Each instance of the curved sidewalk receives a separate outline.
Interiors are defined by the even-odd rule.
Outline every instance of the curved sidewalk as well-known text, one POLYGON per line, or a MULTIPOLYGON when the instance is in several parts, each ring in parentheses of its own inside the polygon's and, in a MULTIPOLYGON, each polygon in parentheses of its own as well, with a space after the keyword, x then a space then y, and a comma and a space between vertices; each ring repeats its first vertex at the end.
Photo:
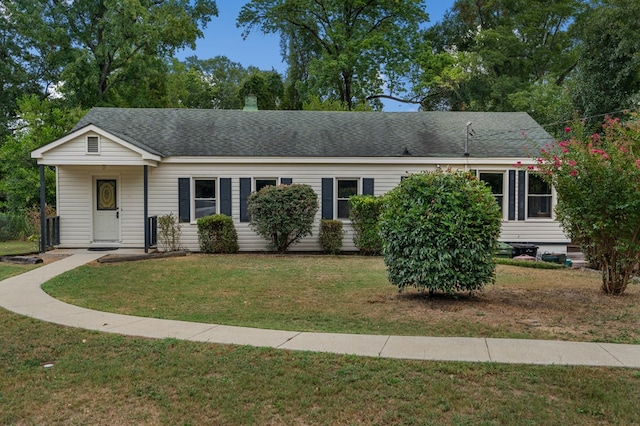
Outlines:
POLYGON ((62 325, 118 334, 155 338, 172 338, 213 343, 246 345, 293 350, 301 350, 376 357, 427 360, 510 363, 554 365, 579 365, 640 368, 640 345, 514 339, 363 335, 300 332, 260 329, 129 316, 95 311, 67 304, 49 296, 41 288, 42 284, 57 275, 102 257, 106 253, 78 250, 68 257, 0 282, 0 306, 19 314, 62 325))

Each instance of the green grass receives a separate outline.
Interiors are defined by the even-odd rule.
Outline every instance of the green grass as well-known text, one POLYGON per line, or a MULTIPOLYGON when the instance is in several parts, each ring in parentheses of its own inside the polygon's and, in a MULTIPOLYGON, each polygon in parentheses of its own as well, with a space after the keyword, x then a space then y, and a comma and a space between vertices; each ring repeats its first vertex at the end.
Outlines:
POLYGON ((355 256, 193 255, 187 257, 112 264, 88 265, 66 273, 45 284, 44 289, 53 296, 69 303, 104 311, 159 318, 276 329, 374 334, 527 338, 640 343, 640 294, 638 286, 632 286, 625 297, 614 299, 600 295, 598 274, 565 269, 555 270, 533 270, 511 266, 499 265, 496 284, 477 294, 429 298, 423 293, 408 291, 401 294, 387 281, 385 265, 380 258, 355 256), (613 320, 625 314, 625 321, 613 320))
POLYGON ((32 265, 13 265, 0 263, 0 281, 1 281, 12 276, 18 275, 29 270, 35 267, 32 265))
POLYGON ((33 242, 25 241, 4 241, 0 243, 0 256, 11 255, 24 254, 38 252, 33 242))
MULTIPOLYGON (((28 253, 33 251, 33 243, 20 241, 7 241, 3 242, 0 242, 0 256, 3 256, 28 253)), ((38 266, 35 265, 17 265, 0 262, 0 281, 4 279, 27 271, 38 266)))
POLYGON ((226 424, 260 424, 283 425, 299 424, 458 425, 587 425, 640 424, 640 372, 628 369, 451 363, 383 359, 196 343, 169 339, 159 340, 125 337, 57 326, 22 317, 0 309, 0 424, 62 424, 66 425, 161 424, 167 425, 226 424))
POLYGON ((495 259, 497 264, 516 266, 528 268, 539 269, 565 269, 567 266, 555 263, 540 261, 526 261, 508 258, 500 258, 496 257, 495 259))

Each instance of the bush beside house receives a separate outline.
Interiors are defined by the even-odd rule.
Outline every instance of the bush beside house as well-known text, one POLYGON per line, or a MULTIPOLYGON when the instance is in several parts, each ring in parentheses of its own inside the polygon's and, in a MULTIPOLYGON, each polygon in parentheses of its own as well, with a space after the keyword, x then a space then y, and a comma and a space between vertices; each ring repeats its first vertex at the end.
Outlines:
POLYGON ((236 253, 239 249, 237 233, 232 218, 222 214, 216 214, 197 219, 198 233, 198 237, 201 251, 205 253, 236 253))
POLYGON ((484 184, 469 173, 436 171, 419 173, 410 176, 385 196, 385 208, 380 221, 381 234, 384 241, 383 253, 390 281, 401 290, 410 286, 432 293, 437 290, 449 293, 478 290, 485 284, 495 280, 495 263, 493 255, 497 246, 501 225, 501 212, 491 192, 484 184))
POLYGON ((320 230, 319 241, 324 253, 333 254, 339 254, 342 248, 343 230, 343 225, 342 221, 336 220, 321 220, 320 225, 320 230))
POLYGON ((299 242, 302 238, 311 234, 315 216, 318 209, 318 198, 311 186, 302 184, 292 184, 290 185, 267 186, 249 196, 247 202, 251 227, 261 236, 269 242, 269 250, 285 253, 290 246, 299 242))
POLYGON ((361 253, 367 255, 379 255, 382 250, 382 246, 383 242, 379 232, 379 220, 384 207, 384 198, 367 195, 358 195, 350 197, 350 218, 354 231, 354 243, 361 253))

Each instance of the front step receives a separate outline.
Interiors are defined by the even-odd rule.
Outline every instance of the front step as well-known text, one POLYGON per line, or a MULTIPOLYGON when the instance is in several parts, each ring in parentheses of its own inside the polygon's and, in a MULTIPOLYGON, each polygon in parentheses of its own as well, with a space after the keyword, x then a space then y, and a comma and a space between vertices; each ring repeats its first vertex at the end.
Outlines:
POLYGON ((567 246, 567 258, 571 260, 573 269, 578 269, 587 267, 589 263, 586 259, 584 254, 580 250, 579 246, 571 244, 567 246))

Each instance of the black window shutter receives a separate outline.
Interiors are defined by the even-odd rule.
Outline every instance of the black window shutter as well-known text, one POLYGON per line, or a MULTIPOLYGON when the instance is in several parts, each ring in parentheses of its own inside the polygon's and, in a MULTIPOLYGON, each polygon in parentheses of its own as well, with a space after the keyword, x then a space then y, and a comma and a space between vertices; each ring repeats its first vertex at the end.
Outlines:
POLYGON ((525 220, 525 201, 526 171, 518 171, 518 220, 525 220))
POLYGON ((374 179, 372 178, 363 178, 362 187, 362 194, 365 195, 374 195, 374 179))
POLYGON ((280 180, 281 184, 286 185, 291 185, 292 183, 292 178, 281 178, 280 180))
POLYGON ((190 178, 178 178, 178 187, 179 195, 178 193, 179 203, 179 222, 190 222, 190 207, 191 203, 190 196, 190 178))
POLYGON ((322 178, 322 219, 325 219, 329 220, 333 219, 334 202, 333 197, 334 182, 333 178, 322 178))
POLYGON ((251 192, 251 186, 252 178, 240 178, 240 222, 249 222, 251 217, 249 217, 247 200, 251 192))
POLYGON ((508 177, 508 220, 516 220, 515 211, 516 189, 516 183, 515 179, 516 175, 516 170, 509 170, 508 177))
POLYGON ((232 216, 232 197, 231 193, 232 189, 232 183, 231 178, 220 178, 220 213, 228 216, 232 216))

